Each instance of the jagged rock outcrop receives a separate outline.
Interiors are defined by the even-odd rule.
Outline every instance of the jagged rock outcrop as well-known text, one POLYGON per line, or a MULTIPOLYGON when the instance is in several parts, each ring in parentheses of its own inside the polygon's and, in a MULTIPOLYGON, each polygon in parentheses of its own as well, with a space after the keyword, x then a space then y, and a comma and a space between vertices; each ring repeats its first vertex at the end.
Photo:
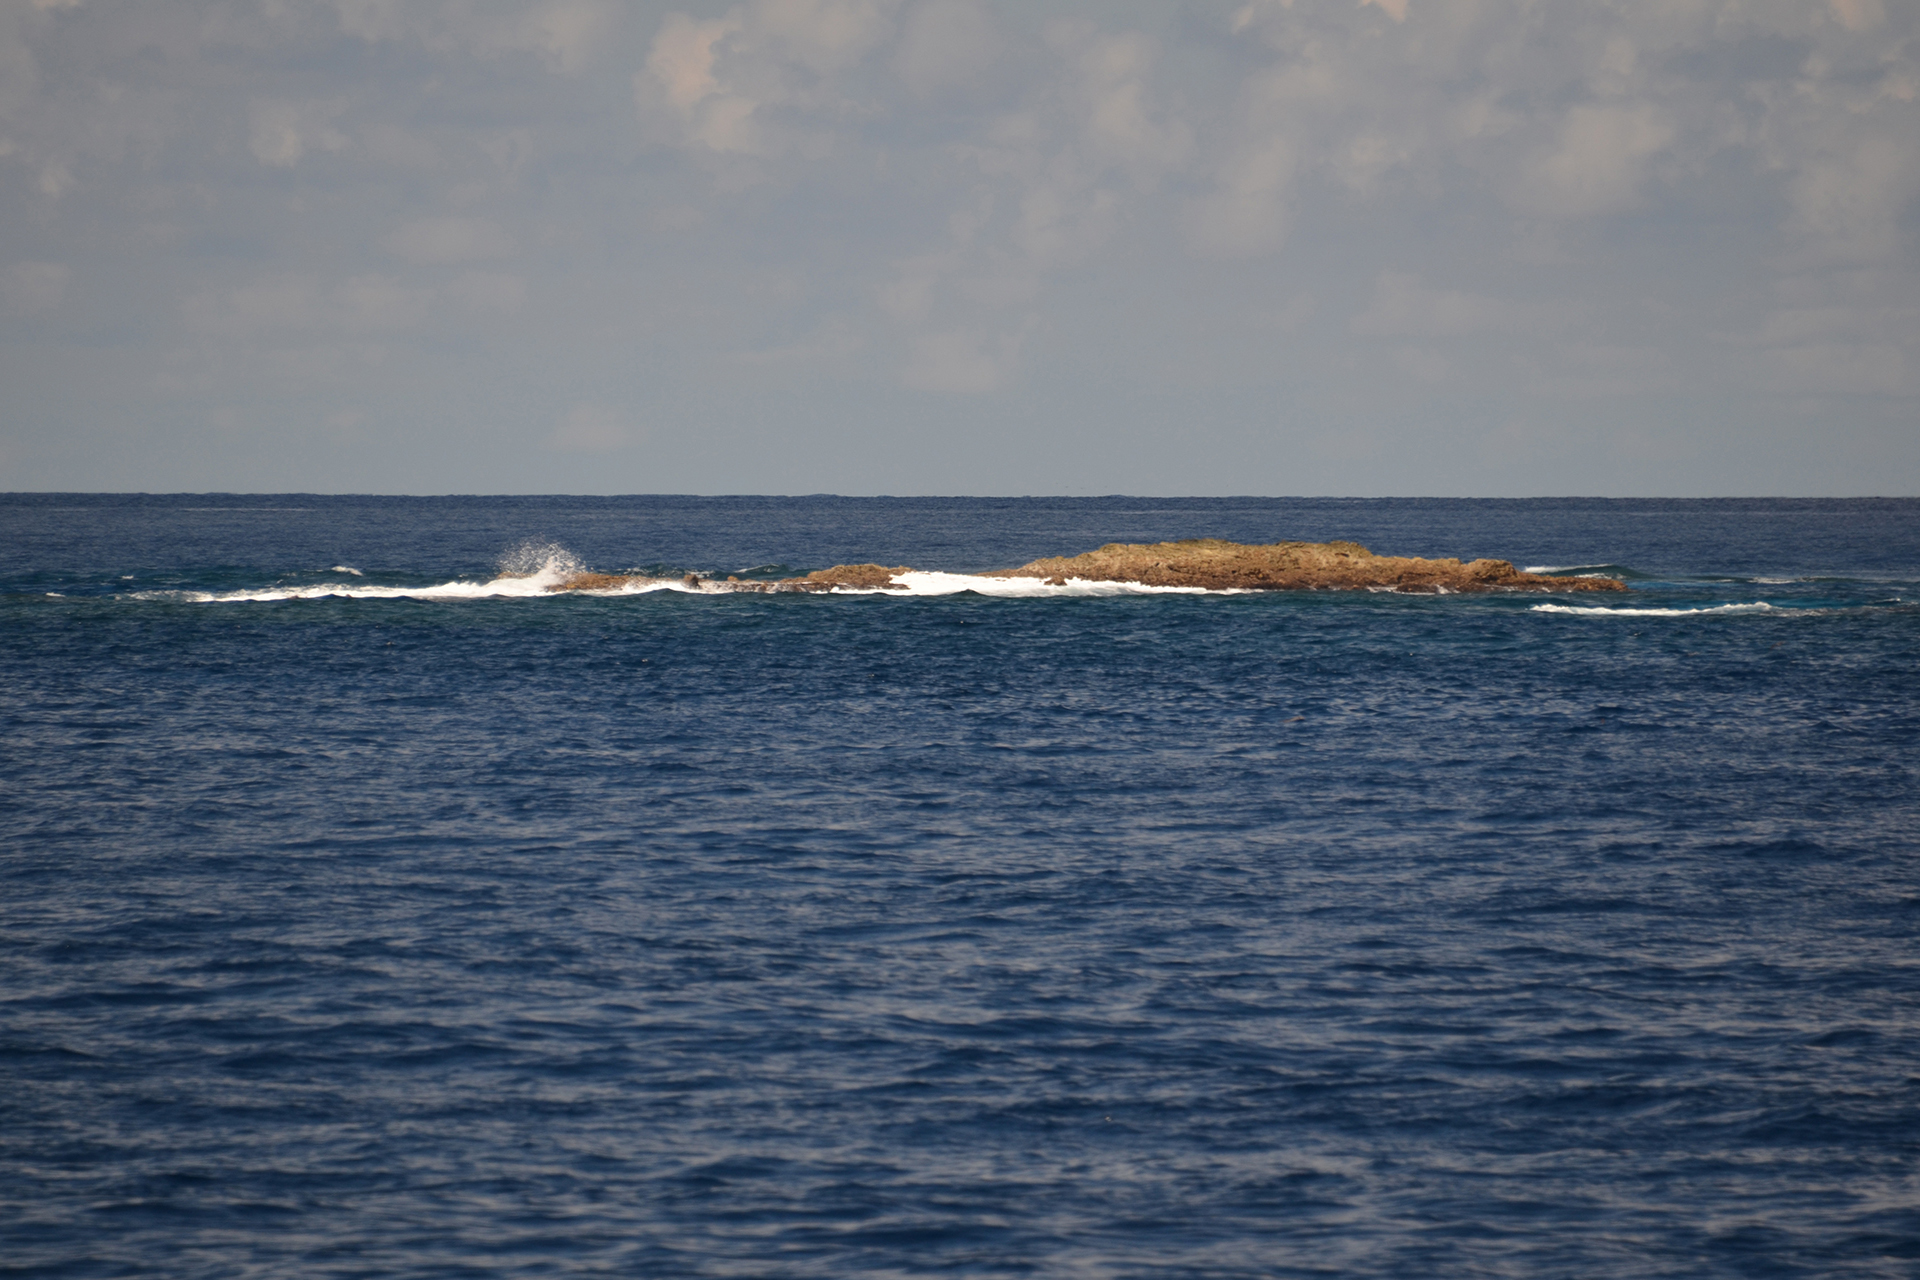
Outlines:
MULTIPOLYGON (((1077 556, 1042 558, 1019 568, 976 575, 991 578, 1037 578, 1058 586, 1073 580, 1226 590, 1390 590, 1415 593, 1519 591, 1589 592, 1626 590, 1623 582, 1603 577, 1567 577, 1522 573, 1505 560, 1471 560, 1379 556, 1355 542, 1242 544, 1217 539, 1196 539, 1154 544, 1109 544, 1077 556)), ((836 566, 800 577, 771 581, 729 578, 723 582, 688 574, 680 584, 714 592, 825 592, 840 588, 871 590, 901 589, 894 579, 912 569, 868 564, 836 566)), ((586 572, 554 586, 555 591, 606 590, 673 580, 586 572)))

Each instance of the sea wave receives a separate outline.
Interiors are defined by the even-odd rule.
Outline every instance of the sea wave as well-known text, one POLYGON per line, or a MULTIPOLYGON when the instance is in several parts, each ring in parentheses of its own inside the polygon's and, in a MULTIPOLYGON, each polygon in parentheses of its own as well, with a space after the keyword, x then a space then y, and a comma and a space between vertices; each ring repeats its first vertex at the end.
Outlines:
MULTIPOLYGON (((1054 597, 1087 597, 1133 595, 1214 595, 1239 593, 1186 586, 1156 586, 1138 582, 1096 581, 1074 578, 1057 583, 1038 578, 997 577, 932 571, 914 571, 897 575, 894 580, 905 590, 890 590, 880 593, 919 596, 942 596, 971 592, 985 596, 1017 598, 1054 597)), ((837 588, 836 594, 868 594, 858 589, 837 588)))
POLYGON ((1532 606, 1530 611, 1589 616, 1656 617, 1672 617, 1747 614, 1782 611, 1778 607, 1766 602, 1749 602, 1691 608, 1572 606, 1548 603, 1532 606))
MULTIPOLYGON (((337 598, 378 599, 458 600, 549 596, 555 587, 584 571, 580 560, 568 550, 554 543, 528 542, 518 545, 500 559, 498 575, 485 581, 456 580, 424 585, 383 585, 360 582, 326 582, 221 592, 193 591, 160 591, 133 593, 135 599, 165 599, 204 603, 246 603, 337 598)), ((338 563, 329 570, 364 578, 362 570, 338 563)))
MULTIPOLYGON (((915 570, 895 575, 889 588, 837 586, 822 594, 936 597, 968 593, 1005 598, 1097 597, 1131 595, 1224 595, 1244 592, 1181 586, 1158 586, 1137 582, 1097 581, 1071 578, 1061 583, 1030 577, 1007 577, 915 570)), ((569 593, 605 596, 644 594, 666 590, 698 594, 734 594, 737 587, 705 578, 690 585, 681 579, 636 579, 614 587, 569 593)))
POLYGON ((133 593, 133 599, 159 599, 197 603, 249 603, 338 598, 347 599, 383 599, 458 600, 548 596, 556 582, 504 577, 482 582, 454 581, 418 586, 391 586, 327 583, 220 592, 188 591, 160 591, 133 593))
MULTIPOLYGON (((575 572, 571 566, 547 567, 529 575, 507 574, 485 581, 455 580, 432 584, 403 586, 345 582, 329 582, 226 591, 155 591, 132 593, 133 599, 160 599, 198 603, 252 603, 329 599, 408 599, 436 601, 582 596, 608 598, 669 592, 694 595, 739 595, 734 585, 708 578, 633 578, 613 587, 556 592, 556 588, 575 572)), ((915 571, 897 575, 891 588, 834 587, 828 594, 939 597, 968 593, 997 598, 1085 598, 1152 595, 1236 595, 1242 591, 1076 579, 1055 583, 1036 578, 1009 578, 930 571, 915 571)))

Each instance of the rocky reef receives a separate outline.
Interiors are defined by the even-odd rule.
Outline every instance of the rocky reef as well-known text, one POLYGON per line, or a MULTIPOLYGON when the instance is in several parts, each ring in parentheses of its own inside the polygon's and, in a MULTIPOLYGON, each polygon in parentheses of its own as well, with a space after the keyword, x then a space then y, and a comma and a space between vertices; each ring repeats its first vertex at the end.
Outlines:
MULTIPOLYGON (((1516 591, 1586 592, 1626 590, 1622 581, 1602 577, 1566 577, 1519 572, 1509 561, 1380 556, 1353 542, 1242 544, 1214 538, 1150 544, 1110 544, 1073 557, 1046 557, 1018 567, 974 576, 1003 579, 1038 579, 1057 586, 1071 581, 1140 583, 1148 586, 1251 590, 1387 590, 1412 593, 1516 591)), ((840 565, 800 577, 777 580, 710 579, 688 574, 679 585, 711 592, 827 592, 837 589, 904 590, 897 577, 913 572, 908 566, 840 565)), ((555 591, 593 591, 668 583, 674 580, 586 572, 555 585, 555 591)))
POLYGON ((1567 577, 1522 573, 1506 560, 1428 559, 1377 555, 1355 542, 1247 544, 1211 539, 1196 539, 1156 544, 1110 544, 1075 557, 1039 559, 1001 576, 1040 578, 1059 584, 1073 578, 1088 581, 1137 581, 1148 585, 1254 590, 1384 589, 1420 593, 1502 591, 1620 591, 1625 584, 1611 578, 1567 577))

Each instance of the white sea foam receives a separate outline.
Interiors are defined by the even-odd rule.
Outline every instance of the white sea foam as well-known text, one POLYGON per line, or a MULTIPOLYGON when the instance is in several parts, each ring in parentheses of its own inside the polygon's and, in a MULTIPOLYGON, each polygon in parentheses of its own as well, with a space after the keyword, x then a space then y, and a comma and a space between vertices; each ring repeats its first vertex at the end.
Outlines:
POLYGON ((157 596, 212 603, 272 602, 285 600, 339 598, 354 599, 386 599, 455 600, 545 596, 560 578, 534 577, 503 577, 484 582, 456 581, 420 586, 380 586, 345 583, 319 584, 297 587, 280 587, 220 593, 140 593, 144 596, 157 596))
POLYGON ((571 551, 556 543, 531 539, 521 543, 501 557, 498 567, 502 576, 533 578, 549 576, 558 581, 587 571, 587 566, 571 551))
MULTIPOLYGON (((421 586, 388 586, 346 582, 255 589, 221 593, 193 592, 138 593, 135 598, 167 598, 209 603, 243 603, 325 598, 451 600, 540 597, 549 594, 552 588, 584 570, 577 558, 558 545, 527 543, 503 557, 499 575, 483 582, 457 580, 421 586)), ((329 571, 364 577, 360 570, 338 564, 329 571)))
POLYGON ((1776 611, 1777 607, 1765 602, 1750 602, 1687 609, 1679 608, 1594 607, 1547 604, 1533 605, 1530 611, 1590 616, 1648 617, 1670 617, 1748 614, 1776 611))
MULTIPOLYGON (((896 575, 893 588, 877 588, 837 586, 829 594, 935 597, 971 592, 991 597, 1016 598, 1101 597, 1109 596, 1179 594, 1186 595, 1235 594, 1239 591, 1177 586, 1155 586, 1137 582, 1117 582, 1070 579, 1058 585, 1039 578, 989 576, 931 571, 912 571, 896 575)), ((661 591, 678 591, 693 594, 731 594, 729 585, 706 578, 691 586, 679 578, 635 579, 618 586, 579 593, 606 596, 645 594, 661 591)))
MULTIPOLYGON (((899 575, 894 579, 904 590, 893 590, 885 593, 918 596, 941 596, 970 592, 986 596, 1014 598, 1054 597, 1089 597, 1162 594, 1231 594, 1195 587, 1150 585, 1137 582, 1095 581, 1071 578, 1057 585, 1040 578, 987 576, 929 571, 913 571, 899 575)), ((864 594, 877 593, 865 589, 837 588, 835 593, 864 594)))

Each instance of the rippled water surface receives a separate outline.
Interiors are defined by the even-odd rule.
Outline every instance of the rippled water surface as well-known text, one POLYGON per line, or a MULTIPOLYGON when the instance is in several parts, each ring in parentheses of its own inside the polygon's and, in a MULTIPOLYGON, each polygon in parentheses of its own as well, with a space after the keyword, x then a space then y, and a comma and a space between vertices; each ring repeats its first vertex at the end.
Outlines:
POLYGON ((142 498, 11 495, 0 516, 0 1274, 64 1276, 1910 1276, 1920 1270, 1920 502, 142 498), (1477 556, 1627 575, 1628 596, 1155 595, 1121 597, 544 595, 500 566, 783 575, 853 560, 969 572, 1123 540, 1354 538, 1384 553, 1477 556))

